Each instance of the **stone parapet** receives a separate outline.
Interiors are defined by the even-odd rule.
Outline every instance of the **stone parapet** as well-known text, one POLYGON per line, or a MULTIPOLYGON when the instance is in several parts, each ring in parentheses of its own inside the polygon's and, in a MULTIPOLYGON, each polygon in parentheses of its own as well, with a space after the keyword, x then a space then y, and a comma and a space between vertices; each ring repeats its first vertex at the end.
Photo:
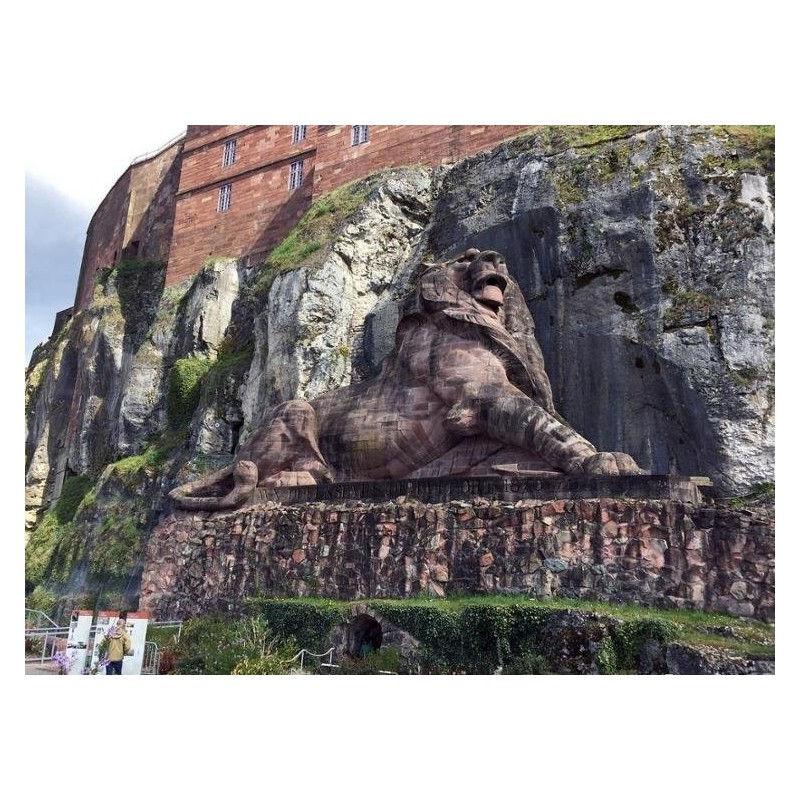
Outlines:
POLYGON ((529 499, 549 500, 555 497, 568 497, 572 499, 587 499, 601 497, 620 499, 669 499, 697 503, 702 501, 700 486, 708 484, 705 479, 668 475, 571 475, 550 473, 539 475, 447 477, 385 481, 335 483, 273 488, 259 487, 253 491, 251 503, 277 502, 289 505, 319 501, 336 502, 353 500, 370 501, 387 501, 401 497, 434 504, 457 499, 469 499, 480 497, 510 501, 529 499))
POLYGON ((321 596, 341 599, 400 598, 423 594, 439 597, 455 592, 517 593, 534 598, 582 598, 666 608, 700 609, 774 622, 774 510, 760 507, 737 508, 664 499, 583 498, 566 500, 469 498, 427 503, 405 496, 379 502, 356 500, 332 502, 265 503, 227 514, 180 512, 164 517, 150 537, 141 585, 140 605, 159 618, 182 618, 220 610, 237 611, 247 597, 321 596))

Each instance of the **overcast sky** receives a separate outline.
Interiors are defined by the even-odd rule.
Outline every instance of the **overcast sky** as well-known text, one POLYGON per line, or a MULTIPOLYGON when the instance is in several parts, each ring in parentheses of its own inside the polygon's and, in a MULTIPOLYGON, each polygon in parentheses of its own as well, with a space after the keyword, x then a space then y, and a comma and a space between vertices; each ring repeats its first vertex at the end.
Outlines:
POLYGON ((66 126, 55 137, 48 128, 33 128, 26 143, 28 150, 25 179, 25 346, 26 364, 35 346, 49 337, 57 312, 71 306, 74 299, 88 224, 95 210, 134 158, 157 149, 185 130, 186 124, 159 117, 122 124, 118 121, 95 121, 88 136, 88 127, 66 126))

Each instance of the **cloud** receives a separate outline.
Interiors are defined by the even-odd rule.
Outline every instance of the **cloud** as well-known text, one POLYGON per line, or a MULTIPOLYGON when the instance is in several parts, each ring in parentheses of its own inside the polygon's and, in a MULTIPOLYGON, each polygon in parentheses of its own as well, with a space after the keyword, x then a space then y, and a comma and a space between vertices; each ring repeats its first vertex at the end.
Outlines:
POLYGON ((56 313, 73 305, 87 228, 92 213, 43 181, 26 174, 25 179, 25 333, 26 364, 35 346, 50 337, 56 313))

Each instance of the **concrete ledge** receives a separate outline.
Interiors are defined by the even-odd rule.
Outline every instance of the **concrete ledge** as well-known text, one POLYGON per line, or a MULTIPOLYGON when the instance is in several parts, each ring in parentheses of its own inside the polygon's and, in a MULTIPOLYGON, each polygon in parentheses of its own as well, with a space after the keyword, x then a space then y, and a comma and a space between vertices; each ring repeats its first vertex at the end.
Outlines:
POLYGON ((404 497, 427 503, 440 503, 477 496, 508 501, 527 499, 545 500, 598 498, 671 500, 700 504, 703 499, 699 487, 708 483, 700 479, 670 475, 605 476, 563 476, 554 477, 506 476, 456 477, 328 484, 270 489, 261 486, 254 491, 250 501, 253 505, 271 501, 289 504, 328 501, 358 500, 378 502, 404 497))

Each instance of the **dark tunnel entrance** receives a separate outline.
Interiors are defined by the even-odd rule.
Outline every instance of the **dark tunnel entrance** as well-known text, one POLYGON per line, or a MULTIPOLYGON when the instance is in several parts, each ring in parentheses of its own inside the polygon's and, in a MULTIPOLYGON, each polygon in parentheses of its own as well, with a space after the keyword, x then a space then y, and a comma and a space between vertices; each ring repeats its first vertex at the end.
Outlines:
POLYGON ((350 656, 356 658, 364 658, 381 647, 383 637, 380 624, 370 616, 363 614, 355 618, 348 628, 348 644, 347 651, 350 656))

